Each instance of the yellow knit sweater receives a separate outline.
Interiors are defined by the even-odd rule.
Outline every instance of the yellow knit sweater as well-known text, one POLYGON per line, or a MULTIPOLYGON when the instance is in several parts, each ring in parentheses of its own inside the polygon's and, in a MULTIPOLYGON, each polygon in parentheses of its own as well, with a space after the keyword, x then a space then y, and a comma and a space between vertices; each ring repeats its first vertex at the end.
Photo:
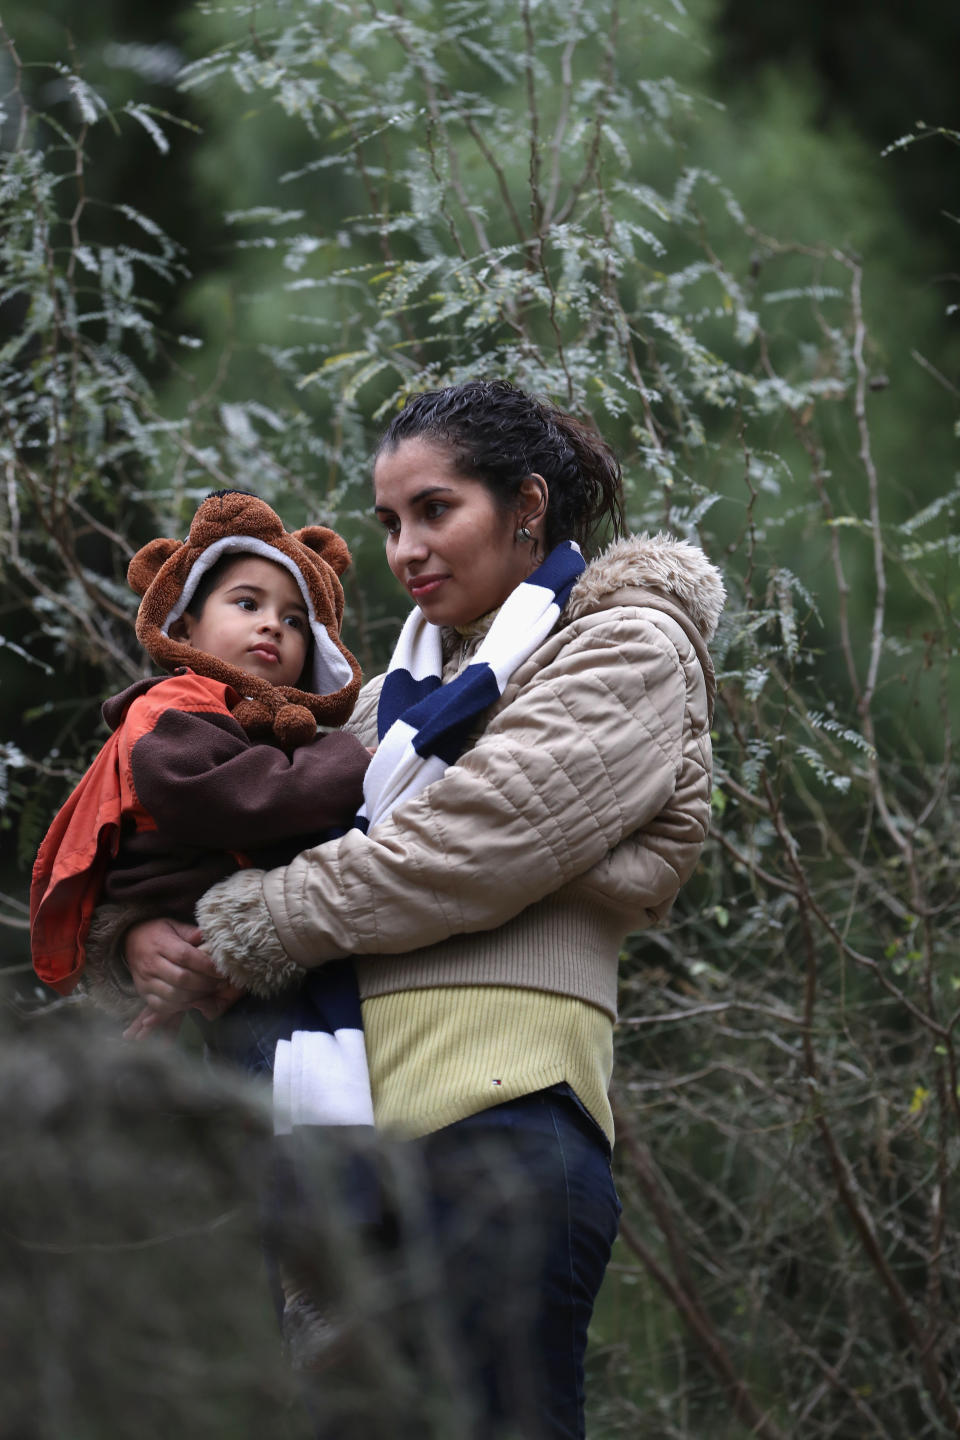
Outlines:
POLYGON ((370 1066, 376 1126, 410 1137, 426 1134, 499 1103, 566 1081, 613 1144, 613 1121, 607 1094, 612 1068, 612 1023, 607 1013, 583 1001, 535 990, 481 985, 416 989, 376 997, 363 1002, 363 1016, 370 1066))

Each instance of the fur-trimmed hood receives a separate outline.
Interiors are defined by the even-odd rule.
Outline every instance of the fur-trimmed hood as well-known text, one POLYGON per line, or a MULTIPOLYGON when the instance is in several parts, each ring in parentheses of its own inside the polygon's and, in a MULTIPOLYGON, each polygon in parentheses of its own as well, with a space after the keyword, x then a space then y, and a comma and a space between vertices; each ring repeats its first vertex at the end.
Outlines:
POLYGON ((573 589, 564 612, 564 620, 572 620, 600 608, 624 602, 629 591, 648 591, 670 601, 688 617, 703 640, 709 641, 714 634, 725 602, 726 592, 720 573, 700 548, 663 532, 651 537, 646 533, 617 540, 591 562, 573 589))
POLYGON ((615 541, 589 564, 571 592, 560 623, 566 624, 591 613, 620 606, 642 607, 662 612, 682 627, 698 657, 706 685, 709 716, 711 720, 716 696, 716 681, 707 643, 714 634, 727 596, 720 572, 699 547, 662 532, 652 537, 645 533, 615 541))

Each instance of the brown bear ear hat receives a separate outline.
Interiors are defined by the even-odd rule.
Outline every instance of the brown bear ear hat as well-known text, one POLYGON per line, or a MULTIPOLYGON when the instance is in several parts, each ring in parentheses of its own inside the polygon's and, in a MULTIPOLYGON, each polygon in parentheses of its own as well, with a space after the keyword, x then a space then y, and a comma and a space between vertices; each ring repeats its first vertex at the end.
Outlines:
POLYGON ((337 727, 351 715, 360 685, 359 665, 339 639, 344 597, 339 578, 351 560, 345 541, 331 529, 316 525, 287 533, 278 515, 260 498, 244 492, 227 490, 208 495, 196 512, 186 541, 158 538, 141 548, 130 561, 127 578, 132 589, 142 597, 135 628, 139 641, 157 664, 171 671, 184 665, 204 676, 230 685, 242 698, 232 714, 252 737, 273 737, 287 749, 314 739, 318 723, 337 727), (283 566, 295 579, 307 608, 313 641, 307 663, 310 689, 275 685, 170 636, 169 629, 184 613, 203 575, 226 553, 251 554, 283 566))

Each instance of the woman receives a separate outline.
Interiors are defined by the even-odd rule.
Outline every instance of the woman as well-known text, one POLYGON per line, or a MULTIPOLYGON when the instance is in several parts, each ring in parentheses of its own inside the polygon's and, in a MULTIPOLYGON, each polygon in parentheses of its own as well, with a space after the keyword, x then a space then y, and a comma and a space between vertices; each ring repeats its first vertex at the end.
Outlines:
MULTIPOLYGON (((492 688, 461 726, 458 756, 439 755, 433 782, 395 804, 388 818, 303 854, 279 871, 243 871, 209 892, 199 910, 206 949, 230 978, 267 992, 275 976, 352 955, 361 991, 377 1126, 410 1137, 422 1152, 441 1250, 460 1202, 442 1194, 449 1176, 478 1167, 472 1183, 483 1187, 483 1138, 499 1136, 528 1187, 539 1222, 535 1312, 527 1318, 536 1418, 521 1434, 583 1436, 583 1364, 588 1322, 614 1239, 619 1209, 608 1166, 614 1129, 608 1100, 618 957, 623 935, 661 921, 696 864, 710 818, 713 673, 706 647, 724 602, 721 578, 698 548, 661 536, 621 539, 555 590, 560 617, 506 675, 491 660, 492 688)), ((375 512, 384 528, 387 562, 418 608, 405 630, 408 655, 436 643, 441 686, 452 683, 478 654, 525 648, 526 600, 560 561, 579 569, 578 551, 599 531, 621 532, 620 467, 597 433, 502 381, 479 381, 414 396, 389 425, 374 466, 375 512)), ((207 959, 160 921, 132 931, 126 953, 137 990, 157 1007, 214 989, 207 959)), ((487 1327, 477 1343, 483 1284, 504 1237, 491 1226, 472 1249, 475 1286, 459 1322, 469 1345, 478 1344, 489 1435, 517 1411, 508 1364, 487 1327)), ((350 726, 366 744, 375 745, 377 701, 392 688, 382 677, 365 686, 350 726)), ((403 666, 407 702, 425 693, 403 666)))

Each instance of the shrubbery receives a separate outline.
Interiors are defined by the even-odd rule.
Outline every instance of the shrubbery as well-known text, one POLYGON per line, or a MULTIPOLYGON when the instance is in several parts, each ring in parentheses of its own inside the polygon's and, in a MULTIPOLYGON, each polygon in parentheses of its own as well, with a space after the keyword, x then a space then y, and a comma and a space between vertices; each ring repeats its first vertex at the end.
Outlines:
MULTIPOLYGON (((478 373, 501 373, 595 418, 623 456, 632 523, 697 537, 725 570, 731 600, 718 642, 715 831, 669 929, 625 945, 617 1091, 626 1222, 596 1325, 593 1397, 595 1436, 943 1436, 957 1430, 956 1164, 960 1139, 956 1031, 959 1014, 956 720, 956 480, 938 464, 951 434, 912 434, 916 378, 948 396, 940 360, 874 345, 872 314, 906 334, 897 294, 871 295, 871 269, 849 249, 776 238, 737 201, 726 174, 693 164, 702 127, 734 136, 733 123, 699 98, 687 23, 635 4, 418 2, 393 8, 290 4, 199 12, 181 81, 221 153, 251 158, 227 222, 241 247, 227 262, 245 307, 229 334, 220 326, 223 277, 185 285, 190 260, 152 218, 98 192, 87 162, 91 129, 137 127, 162 160, 170 118, 129 101, 115 112, 74 67, 56 67, 60 101, 40 111, 41 87, 10 47, 1 178, 3 639, 0 658, 12 729, 0 752, 6 827, 25 859, 96 742, 96 699, 140 671, 123 571, 131 550, 150 534, 179 531, 200 494, 224 482, 259 490, 295 520, 334 519, 356 549, 349 638, 369 669, 386 654, 398 619, 366 514, 368 457, 382 420, 408 391, 478 373), (180 334, 157 299, 157 281, 174 286, 208 345, 180 334)), ((5 933, 15 936, 26 882, 6 871, 5 933)))

